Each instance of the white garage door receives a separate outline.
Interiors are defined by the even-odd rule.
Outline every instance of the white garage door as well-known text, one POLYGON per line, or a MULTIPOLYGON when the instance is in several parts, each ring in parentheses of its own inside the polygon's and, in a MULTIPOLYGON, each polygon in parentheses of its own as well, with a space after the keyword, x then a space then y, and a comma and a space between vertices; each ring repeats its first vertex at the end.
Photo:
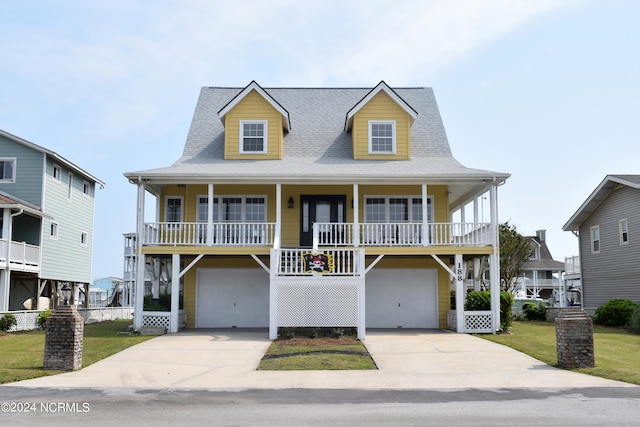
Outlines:
POLYGON ((437 269, 378 269, 374 268, 366 276, 365 292, 366 296, 366 328, 438 328, 437 309, 437 269))
POLYGON ((269 275, 262 269, 198 269, 197 276, 196 328, 259 327, 269 327, 269 275))

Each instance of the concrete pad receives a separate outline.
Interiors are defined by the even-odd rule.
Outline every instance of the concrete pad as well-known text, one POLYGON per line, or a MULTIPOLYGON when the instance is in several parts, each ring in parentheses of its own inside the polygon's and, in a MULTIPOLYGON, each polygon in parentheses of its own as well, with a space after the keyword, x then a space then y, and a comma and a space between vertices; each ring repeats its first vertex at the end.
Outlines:
POLYGON ((202 389, 226 390, 307 388, 320 389, 429 389, 506 388, 637 387, 632 385, 554 368, 510 348, 468 335, 435 330, 369 330, 365 343, 379 369, 368 371, 256 371, 257 366, 270 344, 266 331, 234 329, 230 330, 195 330, 160 336, 135 346, 78 371, 13 383, 10 386, 63 388, 202 389))

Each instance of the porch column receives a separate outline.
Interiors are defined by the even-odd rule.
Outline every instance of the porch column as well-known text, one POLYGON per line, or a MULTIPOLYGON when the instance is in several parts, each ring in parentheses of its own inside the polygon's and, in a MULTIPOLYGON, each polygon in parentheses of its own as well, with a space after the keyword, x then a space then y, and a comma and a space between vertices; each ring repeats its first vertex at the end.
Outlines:
POLYGON ((464 308, 465 294, 464 283, 463 260, 462 254, 456 254, 454 258, 455 267, 454 268, 455 272, 456 288, 456 328, 458 333, 464 333, 465 329, 464 324, 464 308))
POLYGON ((493 326, 494 332, 498 330, 500 326, 500 264, 499 249, 498 226, 498 214, 497 187, 492 184, 490 191, 491 223, 493 253, 490 256, 490 284, 491 306, 492 316, 494 321, 493 326))
POLYGON ((2 229, 0 235, 7 243, 0 242, 0 244, 6 244, 6 270, 0 270, 0 311, 8 311, 9 303, 10 277, 10 250, 12 237, 11 234, 11 224, 10 209, 6 208, 3 211, 3 216, 2 229))
POLYGON ((145 278, 145 257, 142 252, 142 248, 144 240, 144 221, 145 199, 145 189, 143 184, 139 180, 138 185, 137 210, 137 225, 135 245, 136 255, 135 276, 134 309, 134 329, 139 330, 143 325, 144 284, 145 278))
POLYGON ((277 290, 275 281, 278 265, 278 258, 280 255, 280 249, 272 248, 270 252, 270 269, 269 302, 269 339, 273 340, 277 339, 277 290))
POLYGON ((353 216, 354 214, 353 222, 352 241, 354 247, 358 247, 360 243, 359 238, 360 238, 359 227, 359 188, 357 183, 353 183, 353 216))
POLYGON ((427 246, 429 242, 428 241, 428 218, 427 197, 427 183, 422 184, 422 191, 421 195, 422 201, 422 233, 421 237, 423 246, 427 246))
POLYGON ((281 236, 282 212, 282 205, 281 184, 277 182, 276 187, 276 223, 274 240, 273 245, 274 248, 278 249, 280 248, 281 236))
POLYGON ((179 310, 180 270, 180 254, 172 254, 172 266, 171 289, 171 300, 170 333, 178 333, 178 314, 179 310))
POLYGON ((213 246, 213 222, 214 200, 214 184, 209 182, 208 186, 208 190, 207 219, 208 217, 207 224, 207 246, 213 246))

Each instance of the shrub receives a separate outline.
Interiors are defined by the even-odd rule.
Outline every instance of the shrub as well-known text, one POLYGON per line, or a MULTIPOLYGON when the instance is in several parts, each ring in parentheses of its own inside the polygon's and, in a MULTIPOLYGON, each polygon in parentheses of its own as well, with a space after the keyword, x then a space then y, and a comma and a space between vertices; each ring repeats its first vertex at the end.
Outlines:
POLYGON ((491 300, 489 291, 470 291, 467 295, 464 307, 464 310, 469 311, 481 311, 490 310, 491 306, 491 300))
POLYGON ((37 318, 37 325, 43 330, 46 326, 46 320, 51 316, 52 312, 53 311, 49 309, 40 313, 37 318))
POLYGON ((545 321, 546 319, 546 306, 541 302, 537 305, 531 302, 525 302, 522 306, 523 313, 524 319, 532 321, 536 320, 545 321))
POLYGON ((17 322, 15 317, 13 314, 7 313, 0 318, 0 332, 8 332, 13 326, 17 325, 17 322))
POLYGON ((623 299, 614 299, 607 302, 602 306, 596 309, 594 321, 597 324, 616 327, 623 327, 629 325, 633 313, 640 308, 640 305, 632 301, 623 299))
POLYGON ((629 326, 632 331, 637 334, 640 334, 640 309, 636 309, 632 314, 630 318, 629 326))
POLYGON ((509 292, 502 291, 500 294, 500 329, 503 331, 508 331, 512 324, 513 318, 513 314, 512 309, 514 301, 514 296, 509 292))

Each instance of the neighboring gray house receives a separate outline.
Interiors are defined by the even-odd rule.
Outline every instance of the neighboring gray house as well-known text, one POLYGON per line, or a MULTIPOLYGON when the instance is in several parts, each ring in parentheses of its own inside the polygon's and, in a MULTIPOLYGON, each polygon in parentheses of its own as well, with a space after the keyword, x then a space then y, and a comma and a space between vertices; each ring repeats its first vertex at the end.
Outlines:
POLYGON ((96 184, 103 188, 104 183, 61 156, 45 148, 4 131, 0 129, 0 311, 24 310, 24 301, 34 297, 33 309, 47 305, 64 282, 74 286, 87 285, 91 282, 91 270, 93 241, 94 203, 96 184))
POLYGON ((546 242, 546 230, 537 230, 535 236, 524 236, 529 242, 534 252, 527 262, 524 263, 522 276, 518 280, 518 296, 528 298, 539 298, 549 300, 550 305, 564 305, 564 290, 562 287, 561 278, 565 268, 565 262, 555 261, 552 256, 546 242))
POLYGON ((604 179, 564 226, 563 230, 578 234, 582 279, 583 303, 586 310, 593 310, 610 300, 620 298, 640 302, 640 175, 607 175, 604 179))

